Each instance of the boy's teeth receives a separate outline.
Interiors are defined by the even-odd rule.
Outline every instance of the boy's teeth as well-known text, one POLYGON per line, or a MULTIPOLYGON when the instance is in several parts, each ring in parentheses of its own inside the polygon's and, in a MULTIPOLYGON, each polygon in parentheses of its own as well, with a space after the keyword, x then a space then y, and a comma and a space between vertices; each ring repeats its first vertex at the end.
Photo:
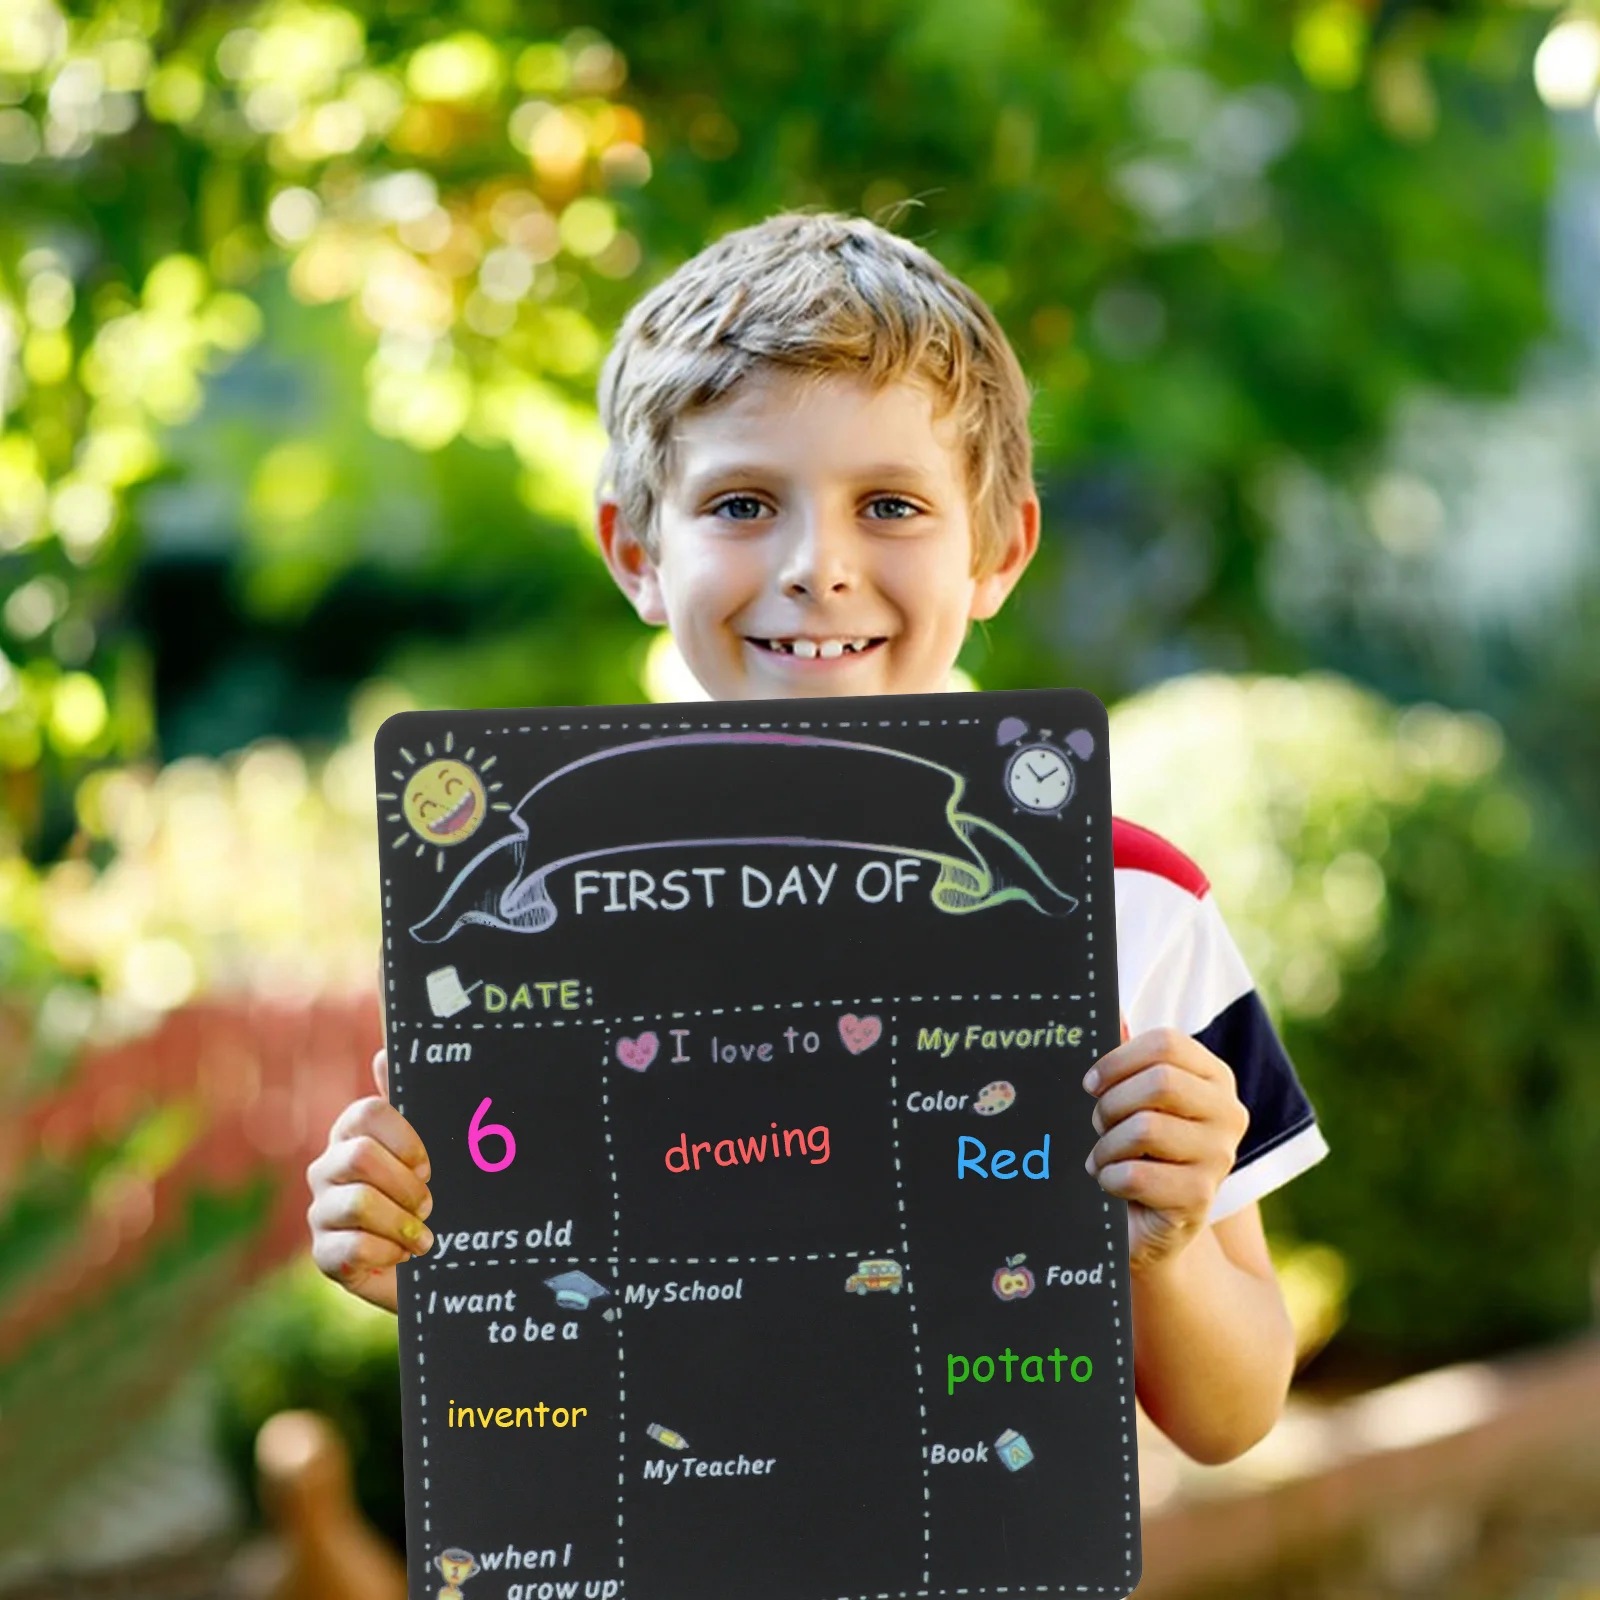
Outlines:
POLYGON ((864 638, 832 639, 819 642, 809 639, 770 639, 763 642, 775 652, 790 654, 805 659, 834 659, 845 653, 858 653, 867 649, 872 640, 864 638))

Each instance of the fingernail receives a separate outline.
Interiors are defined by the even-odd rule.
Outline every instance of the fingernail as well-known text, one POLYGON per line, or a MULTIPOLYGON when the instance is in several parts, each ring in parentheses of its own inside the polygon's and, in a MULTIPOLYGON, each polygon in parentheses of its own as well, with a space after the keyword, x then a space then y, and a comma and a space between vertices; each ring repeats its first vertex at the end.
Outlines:
POLYGON ((414 1169, 418 1177, 425 1183, 430 1181, 431 1177, 431 1164, 425 1159, 421 1164, 414 1169))
POLYGON ((1099 1081, 1099 1076, 1097 1068, 1090 1068, 1083 1080, 1083 1087, 1090 1092, 1094 1092, 1097 1088, 1099 1081))
POLYGON ((418 1216, 424 1220, 430 1215, 433 1208, 433 1201, 430 1193, 424 1199, 418 1210, 418 1216))
POLYGON ((434 1236, 431 1231, 425 1227, 420 1227, 421 1240, 420 1245, 416 1253, 421 1254, 430 1250, 434 1241, 434 1236))
POLYGON ((1086 1159, 1085 1166, 1085 1170, 1092 1175, 1095 1171, 1093 1152, 1086 1159))

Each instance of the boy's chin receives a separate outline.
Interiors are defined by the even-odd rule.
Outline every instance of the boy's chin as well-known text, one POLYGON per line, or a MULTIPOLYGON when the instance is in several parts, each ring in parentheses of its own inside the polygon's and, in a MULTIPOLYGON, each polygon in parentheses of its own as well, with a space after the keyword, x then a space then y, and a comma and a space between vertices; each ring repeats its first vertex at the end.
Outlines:
POLYGON ((885 670, 891 663, 875 663, 872 670, 859 670, 837 673, 795 674, 757 671, 744 673, 737 698, 762 699, 812 699, 941 692, 951 688, 948 671, 935 683, 919 681, 917 675, 885 670))

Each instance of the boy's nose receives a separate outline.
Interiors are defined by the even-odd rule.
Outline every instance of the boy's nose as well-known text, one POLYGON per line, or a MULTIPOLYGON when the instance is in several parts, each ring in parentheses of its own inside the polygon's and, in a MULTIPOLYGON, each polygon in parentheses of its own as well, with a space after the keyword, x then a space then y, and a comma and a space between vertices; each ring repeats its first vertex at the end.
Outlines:
POLYGON ((848 592, 855 584, 851 531, 837 526, 828 518, 816 518, 797 529, 786 550, 780 573, 780 587, 787 597, 817 599, 827 595, 848 592))

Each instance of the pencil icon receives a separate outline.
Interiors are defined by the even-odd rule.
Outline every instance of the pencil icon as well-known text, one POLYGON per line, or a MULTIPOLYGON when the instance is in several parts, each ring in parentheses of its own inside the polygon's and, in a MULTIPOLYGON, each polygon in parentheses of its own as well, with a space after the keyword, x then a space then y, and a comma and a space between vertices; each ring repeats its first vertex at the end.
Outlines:
POLYGON ((689 1448, 688 1442, 682 1435, 657 1423, 652 1423, 646 1428, 647 1435, 673 1450, 685 1450, 689 1448))

